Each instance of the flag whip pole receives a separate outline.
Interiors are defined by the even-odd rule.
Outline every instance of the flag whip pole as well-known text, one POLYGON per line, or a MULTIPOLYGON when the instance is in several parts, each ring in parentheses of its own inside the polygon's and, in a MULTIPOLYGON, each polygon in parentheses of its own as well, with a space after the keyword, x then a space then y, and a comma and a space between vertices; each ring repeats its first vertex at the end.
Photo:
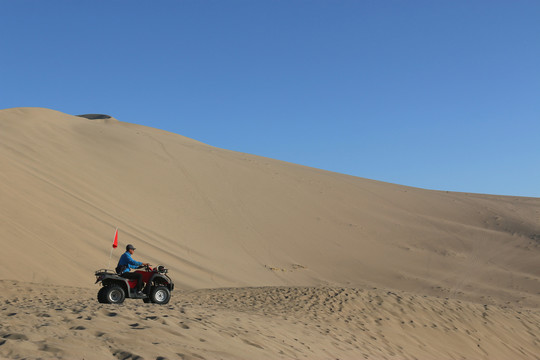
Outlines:
POLYGON ((112 253, 114 248, 111 248, 109 261, 107 269, 110 269, 110 265, 112 257, 112 253))

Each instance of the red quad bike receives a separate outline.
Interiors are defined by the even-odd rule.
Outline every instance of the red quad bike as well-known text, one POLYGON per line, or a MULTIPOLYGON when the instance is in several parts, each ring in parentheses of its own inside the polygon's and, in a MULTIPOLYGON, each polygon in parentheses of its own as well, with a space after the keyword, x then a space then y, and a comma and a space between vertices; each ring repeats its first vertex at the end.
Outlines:
POLYGON ((100 303, 115 304, 121 304, 127 298, 142 299, 145 303, 166 304, 169 302, 174 285, 173 281, 167 274, 168 270, 161 265, 153 269, 149 266, 141 266, 136 272, 141 273, 143 277, 143 281, 146 285, 142 291, 142 295, 138 295, 136 291, 136 280, 123 278, 111 270, 105 269, 101 269, 95 272, 96 279, 96 283, 101 282, 102 286, 98 292, 97 298, 100 303))

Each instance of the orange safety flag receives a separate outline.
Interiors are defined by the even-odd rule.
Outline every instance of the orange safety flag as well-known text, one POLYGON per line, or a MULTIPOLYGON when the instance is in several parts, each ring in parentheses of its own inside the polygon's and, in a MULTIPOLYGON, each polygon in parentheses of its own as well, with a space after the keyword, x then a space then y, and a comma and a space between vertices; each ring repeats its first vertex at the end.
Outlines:
POLYGON ((115 236, 114 237, 114 241, 112 246, 113 248, 117 248, 118 246, 118 228, 116 228, 115 236))

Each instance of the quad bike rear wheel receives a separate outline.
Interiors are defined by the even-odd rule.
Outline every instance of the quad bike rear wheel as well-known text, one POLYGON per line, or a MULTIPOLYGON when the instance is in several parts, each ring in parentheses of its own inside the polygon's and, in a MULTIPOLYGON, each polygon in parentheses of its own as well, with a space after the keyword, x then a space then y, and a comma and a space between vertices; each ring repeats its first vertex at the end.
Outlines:
POLYGON ((97 298, 99 303, 107 303, 105 293, 106 287, 101 287, 99 291, 98 290, 97 298))
POLYGON ((122 287, 118 285, 108 285, 110 286, 105 286, 100 289, 98 293, 98 300, 100 303, 115 304, 120 304, 124 301, 125 297, 125 293, 122 287))

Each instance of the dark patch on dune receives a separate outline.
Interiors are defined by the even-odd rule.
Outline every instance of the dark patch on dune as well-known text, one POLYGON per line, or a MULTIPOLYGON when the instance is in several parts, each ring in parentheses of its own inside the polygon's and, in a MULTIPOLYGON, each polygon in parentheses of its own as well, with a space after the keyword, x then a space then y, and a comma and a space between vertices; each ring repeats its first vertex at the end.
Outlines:
POLYGON ((85 114, 81 115, 76 115, 76 116, 85 118, 91 120, 98 120, 111 119, 112 117, 108 115, 102 114, 85 114))

